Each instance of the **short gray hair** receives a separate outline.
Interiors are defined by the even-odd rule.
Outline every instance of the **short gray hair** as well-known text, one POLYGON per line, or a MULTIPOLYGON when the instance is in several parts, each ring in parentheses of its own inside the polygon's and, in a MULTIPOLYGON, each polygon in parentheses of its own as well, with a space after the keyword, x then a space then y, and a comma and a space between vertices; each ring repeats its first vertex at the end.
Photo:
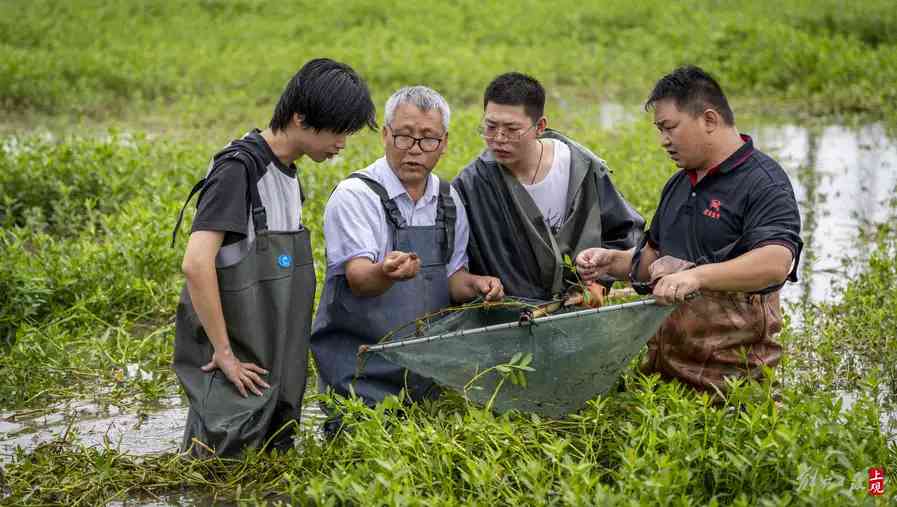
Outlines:
POLYGON ((399 105, 404 104, 410 104, 415 106, 422 111, 438 110, 441 114, 442 120, 442 125, 447 133, 449 126, 451 113, 447 101, 437 92, 429 87, 418 85, 419 86, 404 87, 394 93, 387 101, 385 107, 385 123, 390 124, 399 105))

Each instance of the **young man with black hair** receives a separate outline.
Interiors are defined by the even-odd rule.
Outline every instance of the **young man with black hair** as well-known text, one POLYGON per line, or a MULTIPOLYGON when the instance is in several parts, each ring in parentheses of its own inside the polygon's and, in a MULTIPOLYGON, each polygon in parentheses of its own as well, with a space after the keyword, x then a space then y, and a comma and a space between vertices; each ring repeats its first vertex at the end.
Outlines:
POLYGON ((642 368, 645 373, 656 372, 667 378, 676 378, 699 389, 725 392, 728 378, 761 378, 763 366, 775 367, 781 356, 781 346, 771 338, 781 329, 779 290, 787 280, 794 281, 802 245, 798 207, 788 176, 774 160, 754 147, 751 138, 738 132, 733 113, 719 84, 706 72, 696 66, 684 66, 659 79, 646 103, 645 110, 652 109, 662 146, 680 169, 666 184, 646 238, 639 246, 626 252, 592 248, 579 254, 576 264, 585 280, 606 275, 619 279, 629 279, 646 294, 650 290, 661 304, 680 304, 649 343, 648 354, 642 368), (685 299, 695 292, 701 296, 685 299))
POLYGON ((289 447, 299 416, 306 379, 307 355, 315 287, 315 276, 308 230, 301 224, 302 196, 295 161, 306 155, 317 163, 335 156, 345 147, 347 136, 366 127, 376 130, 376 113, 366 84, 349 66, 326 58, 308 61, 288 83, 265 130, 254 129, 213 156, 207 175, 190 194, 201 191, 182 266, 187 281, 177 311, 174 367, 191 403, 182 447, 196 455, 232 456, 249 447, 289 447))
POLYGON ((593 247, 602 247, 625 250, 637 244, 645 222, 613 186, 605 163, 586 148, 561 134, 547 128, 547 119, 544 115, 545 91, 537 79, 513 71, 496 77, 487 87, 484 98, 484 117, 479 130, 487 148, 459 174, 453 183, 468 210, 470 233, 468 249, 470 271, 475 274, 496 276, 501 279, 508 295, 548 301, 563 293, 577 278, 565 268, 564 257, 574 258, 582 250, 593 247))

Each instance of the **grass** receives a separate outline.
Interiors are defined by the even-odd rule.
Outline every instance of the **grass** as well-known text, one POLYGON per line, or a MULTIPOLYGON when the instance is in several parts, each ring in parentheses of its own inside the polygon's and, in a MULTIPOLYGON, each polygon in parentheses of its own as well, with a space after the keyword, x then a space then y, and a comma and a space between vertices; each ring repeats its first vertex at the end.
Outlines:
MULTIPOLYGON (((33 409, 61 401, 90 397, 134 408, 148 406, 178 388, 171 368, 173 314, 182 279, 178 270, 185 234, 169 249, 171 227, 189 188, 201 176, 213 151, 252 125, 263 126, 286 79, 304 60, 321 54, 348 61, 366 77, 379 104, 398 86, 424 82, 443 92, 454 107, 451 142, 436 172, 449 179, 483 147, 473 130, 481 115, 479 95, 491 76, 511 68, 535 73, 549 88, 550 124, 590 147, 609 162, 617 188, 649 219, 661 187, 672 171, 646 118, 607 131, 598 128, 599 98, 628 104, 641 102, 655 79, 682 61, 696 62, 718 74, 733 100, 740 125, 750 132, 755 112, 773 110, 804 122, 835 113, 861 122, 894 118, 897 88, 897 11, 885 0, 846 5, 841 2, 680 2, 674 10, 659 2, 543 3, 428 3, 410 8, 358 1, 292 4, 237 1, 106 3, 84 0, 61 4, 39 1, 0 4, 0 235, 0 410, 33 409), (151 377, 122 375, 135 363, 151 377)), ((402 408, 390 403, 374 409, 341 399, 351 429, 331 443, 304 433, 297 450, 282 454, 251 453, 240 460, 186 461, 175 455, 136 457, 115 450, 82 447, 74 434, 21 454, 0 473, 0 503, 91 505, 115 500, 195 497, 200 501, 374 504, 877 505, 865 492, 866 469, 875 466, 897 469, 897 444, 878 422, 893 406, 897 380, 897 242, 892 219, 865 238, 871 253, 868 263, 852 263, 837 303, 808 304, 788 310, 803 326, 787 326, 781 337, 788 351, 772 382, 736 387, 724 408, 679 387, 627 372, 625 391, 593 400, 581 412, 559 421, 517 413, 495 416, 453 395, 430 404, 402 408), (838 394, 855 391, 859 400, 845 409, 838 394)), ((324 258, 321 216, 328 194, 340 179, 382 155, 377 134, 363 133, 351 138, 344 156, 322 165, 300 162, 319 283, 323 281, 324 258)))
POLYGON ((897 101, 897 15, 888 0, 846 4, 836 0, 814 2, 765 0, 752 2, 686 0, 672 7, 662 2, 520 2, 510 6, 500 2, 423 3, 409 11, 406 6, 361 0, 342 2, 281 2, 273 4, 256 0, 181 2, 147 1, 123 4, 83 0, 64 4, 40 0, 33 2, 6 2, 0 5, 0 106, 12 117, 37 114, 43 123, 67 115, 76 119, 86 115, 104 121, 125 117, 128 125, 200 132, 223 124, 229 126, 264 120, 292 70, 312 56, 326 55, 351 63, 369 81, 379 103, 398 86, 422 82, 442 91, 452 104, 476 105, 489 78, 511 68, 535 74, 559 96, 575 95, 591 99, 611 97, 628 102, 642 102, 656 79, 680 63, 695 61, 716 74, 735 97, 755 97, 776 106, 799 101, 801 109, 821 113, 861 112, 889 118, 897 101))
POLYGON ((816 389, 821 387, 827 390, 854 390, 863 379, 873 377, 879 379, 882 387, 881 397, 892 403, 897 399, 897 299, 893 289, 897 284, 897 240, 892 219, 877 226, 868 240, 874 247, 866 265, 860 267, 849 263, 846 271, 856 276, 840 286, 841 299, 836 302, 806 305, 798 310, 805 323, 804 329, 792 329, 788 338, 791 350, 787 356, 792 363, 788 370, 791 374, 790 382, 816 389))

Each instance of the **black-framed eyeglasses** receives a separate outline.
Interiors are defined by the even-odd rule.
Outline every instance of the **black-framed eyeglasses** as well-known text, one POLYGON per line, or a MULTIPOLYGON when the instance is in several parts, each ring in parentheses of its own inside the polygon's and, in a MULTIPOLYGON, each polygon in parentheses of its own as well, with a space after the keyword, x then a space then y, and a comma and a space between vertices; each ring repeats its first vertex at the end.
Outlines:
POLYGON ((395 134, 391 126, 387 124, 392 136, 394 147, 401 150, 411 150, 416 143, 423 152, 433 152, 437 150, 441 144, 443 139, 442 137, 438 138, 427 137, 419 138, 413 136, 401 134, 395 134))
POLYGON ((527 128, 515 127, 502 127, 485 123, 481 123, 476 129, 478 134, 485 139, 490 141, 498 139, 502 134, 507 142, 517 142, 531 130, 537 126, 536 122, 527 128))

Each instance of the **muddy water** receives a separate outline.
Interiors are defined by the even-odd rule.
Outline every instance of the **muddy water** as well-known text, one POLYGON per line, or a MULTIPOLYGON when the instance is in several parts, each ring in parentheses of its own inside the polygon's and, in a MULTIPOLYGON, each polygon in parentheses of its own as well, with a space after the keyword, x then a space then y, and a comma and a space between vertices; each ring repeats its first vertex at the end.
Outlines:
MULTIPOLYGON (((11 461, 15 455, 16 447, 28 452, 43 443, 60 439, 67 436, 86 446, 97 447, 105 446, 135 455, 144 455, 176 451, 180 442, 187 413, 186 405, 179 396, 170 396, 154 406, 145 406, 138 409, 124 409, 114 405, 100 405, 87 401, 72 401, 40 409, 0 413, 0 466, 11 461)), ((316 404, 309 404, 303 409, 301 425, 304 431, 317 432, 324 416, 316 404)))
POLYGON ((786 285, 783 294, 785 302, 800 303, 827 301, 833 299, 833 288, 847 279, 850 273, 842 261, 847 258, 862 263, 869 249, 858 239, 860 232, 888 219, 897 181, 897 141, 888 138, 882 125, 869 125, 855 129, 838 126, 809 129, 791 125, 761 127, 752 132, 756 146, 774 156, 789 174, 801 209, 805 246, 799 269, 799 283, 786 285))
POLYGON ((28 451, 43 443, 58 439, 68 434, 87 446, 102 446, 108 443, 109 447, 142 454, 163 452, 177 448, 186 411, 177 397, 172 397, 155 406, 147 407, 141 411, 130 412, 113 405, 102 406, 88 401, 75 401, 42 409, 4 413, 0 414, 0 462, 9 461, 18 447, 28 451))

